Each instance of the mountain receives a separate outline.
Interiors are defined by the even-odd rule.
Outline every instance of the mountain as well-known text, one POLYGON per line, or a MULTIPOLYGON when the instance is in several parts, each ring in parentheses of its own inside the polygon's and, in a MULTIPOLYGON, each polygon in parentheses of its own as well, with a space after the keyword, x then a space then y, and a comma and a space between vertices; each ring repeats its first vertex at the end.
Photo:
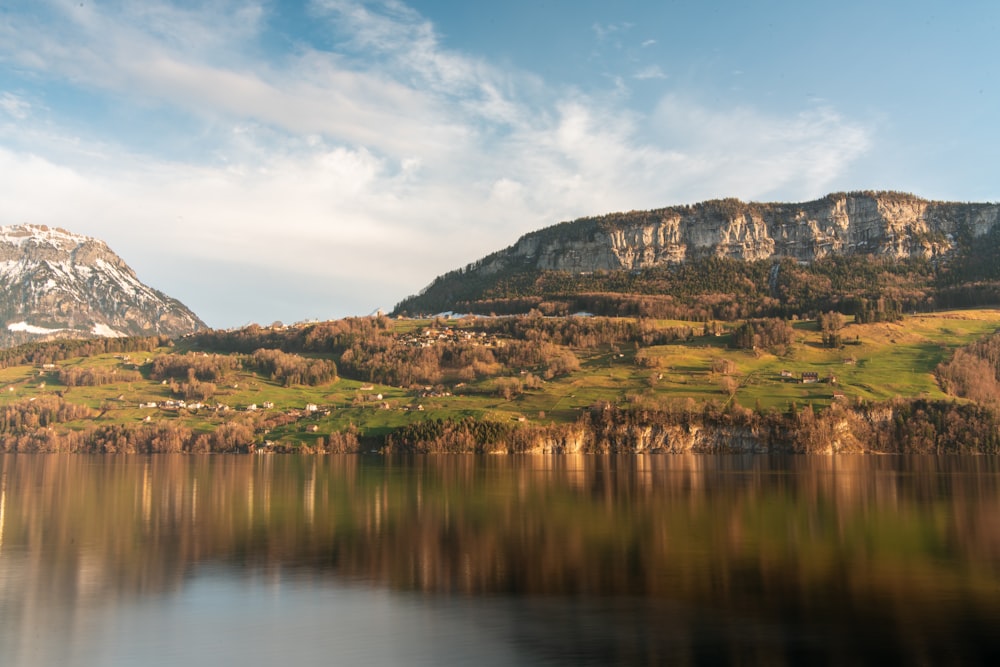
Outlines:
POLYGON ((807 203, 748 203, 733 199, 714 200, 697 204, 584 218, 527 234, 511 246, 434 280, 427 288, 397 305, 396 313, 436 312, 446 310, 514 312, 555 300, 571 310, 567 298, 590 294, 648 295, 720 294, 729 291, 716 274, 754 281, 759 295, 781 300, 779 276, 853 270, 868 271, 873 263, 880 273, 922 273, 918 280, 903 279, 901 287, 926 291, 976 282, 990 275, 965 275, 970 266, 982 264, 988 274, 1000 263, 997 251, 1000 226, 1000 204, 932 202, 901 192, 836 193, 807 203), (705 283, 701 291, 691 280, 705 283))
POLYGON ((8 346, 36 340, 101 336, 164 335, 179 336, 205 327, 204 323, 183 304, 141 283, 131 268, 102 241, 55 228, 30 225, 0 226, 0 345, 8 346))

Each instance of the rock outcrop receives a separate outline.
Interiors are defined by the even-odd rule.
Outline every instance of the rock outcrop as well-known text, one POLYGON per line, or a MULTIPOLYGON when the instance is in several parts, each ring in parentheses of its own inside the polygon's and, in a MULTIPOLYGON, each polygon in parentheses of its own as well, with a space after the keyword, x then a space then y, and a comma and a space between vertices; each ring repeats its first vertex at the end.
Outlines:
POLYGON ((1000 205, 930 202, 904 193, 836 193, 819 200, 797 204, 771 203, 747 203, 730 199, 642 212, 621 213, 569 222, 526 235, 512 246, 469 266, 466 270, 493 274, 515 264, 527 268, 578 273, 605 270, 633 270, 713 255, 749 261, 790 257, 806 264, 831 254, 868 254, 900 259, 914 257, 934 258, 950 254, 962 236, 973 239, 988 232, 1000 221, 1000 205))
POLYGON ((130 267, 102 241, 45 226, 17 225, 0 228, 0 338, 0 347, 29 341, 68 337, 154 335, 179 336, 204 327, 204 323, 181 303, 141 283, 130 267))

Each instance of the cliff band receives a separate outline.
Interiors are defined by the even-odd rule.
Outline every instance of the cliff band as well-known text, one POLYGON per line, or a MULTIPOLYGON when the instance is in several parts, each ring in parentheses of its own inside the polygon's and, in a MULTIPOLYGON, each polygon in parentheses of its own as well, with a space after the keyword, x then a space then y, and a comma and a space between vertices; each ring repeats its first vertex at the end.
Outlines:
POLYGON ((713 255, 750 261, 788 257, 806 263, 834 254, 870 254, 900 259, 912 257, 932 258, 945 255, 954 249, 960 234, 978 237, 990 231, 1000 218, 1000 205, 929 202, 912 196, 895 193, 861 193, 853 194, 833 194, 816 201, 797 204, 773 203, 746 203, 732 199, 639 212, 621 213, 569 222, 525 235, 513 246, 468 267, 491 273, 513 262, 541 270, 557 270, 577 273, 604 270, 633 270, 713 255))

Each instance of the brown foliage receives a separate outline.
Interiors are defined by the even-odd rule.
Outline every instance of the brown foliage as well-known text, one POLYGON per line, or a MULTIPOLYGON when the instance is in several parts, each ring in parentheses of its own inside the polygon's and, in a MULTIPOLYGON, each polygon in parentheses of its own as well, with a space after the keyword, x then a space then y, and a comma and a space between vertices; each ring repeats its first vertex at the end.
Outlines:
POLYGON ((171 379, 208 382, 220 382, 228 374, 240 368, 240 357, 233 355, 194 353, 161 355, 153 360, 150 377, 156 380, 171 379))
POLYGON ((86 386, 98 386, 123 382, 137 382, 143 380, 142 375, 138 371, 109 368, 63 368, 58 373, 58 381, 67 387, 86 386))
POLYGON ((956 350, 951 359, 937 367, 936 374, 939 382, 944 390, 952 395, 966 398, 985 405, 1000 409, 1000 332, 989 337, 956 350))

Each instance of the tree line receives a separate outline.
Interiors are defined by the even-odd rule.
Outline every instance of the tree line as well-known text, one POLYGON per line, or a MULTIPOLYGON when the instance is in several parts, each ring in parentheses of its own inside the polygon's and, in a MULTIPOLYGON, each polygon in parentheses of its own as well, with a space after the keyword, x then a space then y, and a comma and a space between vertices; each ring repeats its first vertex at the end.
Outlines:
MULTIPOLYGON (((421 421, 392 430, 388 434, 362 437, 356 429, 317 435, 316 443, 300 451, 325 452, 354 452, 376 450, 387 453, 474 452, 669 452, 761 452, 1000 453, 1000 418, 996 411, 975 403, 898 399, 887 402, 848 406, 836 404, 822 410, 792 404, 787 411, 745 409, 734 403, 720 405, 712 401, 697 406, 693 401, 651 408, 619 407, 602 402, 583 412, 575 422, 563 424, 520 424, 473 418, 421 421)), ((65 423, 91 417, 92 409, 67 403, 57 396, 5 406, 0 412, 0 452, 35 452, 151 453, 162 452, 251 452, 265 444, 265 432, 283 420, 293 419, 285 415, 267 421, 262 417, 244 416, 222 423, 209 433, 200 433, 174 421, 132 424, 91 424, 82 429, 67 428, 65 423)))
POLYGON ((143 380, 143 376, 139 371, 113 368, 61 368, 58 373, 58 381, 67 387, 88 386, 92 387, 123 382, 137 382, 143 380))
MULTIPOLYGON (((464 382, 476 379, 516 373, 523 369, 532 369, 549 378, 573 372, 579 368, 579 360, 573 352, 547 335, 530 335, 530 326, 492 322, 477 322, 462 329, 491 334, 495 339, 489 346, 478 340, 446 340, 425 344, 394 332, 391 319, 383 318, 354 318, 287 329, 252 327, 234 331, 197 333, 191 339, 193 344, 205 350, 230 353, 254 349, 247 367, 294 380, 317 381, 335 377, 337 373, 354 380, 407 387, 439 384, 443 382, 464 382), (305 354, 323 355, 334 359, 286 356, 305 354), (505 326, 513 326, 518 337, 512 337, 505 326), (504 340, 497 342, 495 336, 505 336, 504 340)), ((561 343, 566 337, 556 336, 561 343)), ((541 318, 531 318, 536 324, 541 318)))
POLYGON ((942 389, 952 395, 965 398, 1000 410, 1000 331, 992 335, 956 350, 949 360, 938 365, 935 372, 942 389))
POLYGON ((229 375, 240 370, 259 373, 284 386, 303 385, 315 386, 329 383, 337 379, 337 365, 329 359, 311 358, 274 349, 261 348, 248 355, 238 354, 213 354, 195 352, 161 355, 153 360, 150 369, 150 377, 155 380, 185 380, 190 387, 196 387, 200 384, 213 384, 221 382, 229 375))
POLYGON ((54 363, 68 359, 106 354, 121 354, 139 352, 150 352, 159 348, 174 346, 173 340, 166 336, 102 338, 82 339, 68 339, 44 342, 29 343, 11 348, 0 349, 0 369, 23 365, 41 365, 54 363))
POLYGON ((423 292, 396 305, 395 314, 415 314, 448 311, 506 315, 524 313, 536 308, 545 315, 560 316, 585 311, 598 315, 703 321, 713 319, 729 321, 762 317, 815 318, 819 313, 833 311, 856 316, 862 321, 894 321, 901 313, 947 307, 996 305, 1000 300, 1000 264, 995 260, 1000 249, 1000 226, 981 238, 957 238, 957 252, 950 257, 897 259, 867 255, 830 255, 803 266, 791 259, 750 261, 712 256, 632 271, 616 270, 580 274, 563 271, 543 271, 514 263, 495 273, 466 272, 441 277, 423 292))
POLYGON ((657 409, 620 408, 603 402, 584 412, 575 423, 519 425, 508 423, 485 423, 471 418, 426 421, 399 428, 386 437, 382 445, 384 451, 414 453, 453 452, 544 452, 633 453, 639 451, 720 453, 745 452, 826 453, 835 452, 924 453, 1000 453, 1000 419, 995 412, 975 404, 938 401, 897 399, 889 402, 852 406, 834 405, 819 411, 810 406, 791 406, 786 412, 750 410, 730 402, 723 407, 713 401, 702 405, 682 403, 657 409))

